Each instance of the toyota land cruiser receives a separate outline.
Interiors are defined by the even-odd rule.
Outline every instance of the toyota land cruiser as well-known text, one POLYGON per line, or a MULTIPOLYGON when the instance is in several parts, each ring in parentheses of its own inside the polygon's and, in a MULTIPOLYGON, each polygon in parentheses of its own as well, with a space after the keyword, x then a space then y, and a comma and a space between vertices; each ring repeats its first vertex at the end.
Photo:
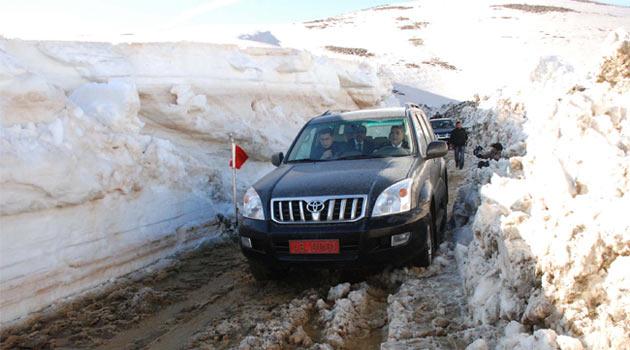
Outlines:
POLYGON ((272 155, 272 162, 277 168, 262 178, 246 191, 239 223, 240 245, 255 278, 260 280, 278 277, 281 272, 292 266, 305 266, 327 268, 359 268, 409 263, 424 266, 431 264, 434 252, 442 240, 446 224, 448 198, 446 165, 444 158, 448 150, 445 142, 437 140, 424 112, 415 105, 409 104, 405 107, 339 112, 327 112, 310 120, 301 130, 286 154, 280 153, 272 155))

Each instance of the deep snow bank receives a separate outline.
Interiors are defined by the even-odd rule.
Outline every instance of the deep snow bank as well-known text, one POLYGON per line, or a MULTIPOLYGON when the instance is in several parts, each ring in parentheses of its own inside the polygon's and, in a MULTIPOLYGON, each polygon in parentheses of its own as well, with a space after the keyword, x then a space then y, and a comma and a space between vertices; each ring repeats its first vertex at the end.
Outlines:
POLYGON ((389 83, 380 79, 377 69, 370 65, 315 57, 306 52, 279 48, 251 48, 189 43, 123 44, 17 41, 0 39, 0 295, 0 320, 3 324, 56 301, 138 268, 205 238, 189 228, 212 220, 217 213, 229 213, 229 172, 227 166, 229 133, 233 133, 252 159, 240 173, 240 191, 270 168, 266 161, 272 152, 285 151, 291 139, 305 120, 328 109, 348 109, 380 105, 391 89, 389 83))
MULTIPOLYGON (((472 230, 473 239, 468 247, 458 246, 458 254, 471 313, 477 323, 505 327, 505 336, 497 341, 497 348, 546 348, 579 349, 583 346, 596 349, 628 348, 630 325, 627 318, 630 312, 630 221, 627 211, 630 206, 630 65, 629 35, 619 30, 611 35, 601 64, 595 73, 585 79, 575 75, 572 69, 556 58, 543 59, 531 76, 531 85, 520 94, 513 94, 512 100, 496 99, 494 107, 484 110, 469 109, 465 120, 476 134, 473 141, 502 141, 513 158, 492 163, 490 169, 471 169, 455 209, 460 231, 472 230), (495 123, 507 123, 509 134, 494 128, 495 123), (465 222, 473 214, 474 220, 465 222)), ((483 347, 483 339, 474 345, 483 347)))

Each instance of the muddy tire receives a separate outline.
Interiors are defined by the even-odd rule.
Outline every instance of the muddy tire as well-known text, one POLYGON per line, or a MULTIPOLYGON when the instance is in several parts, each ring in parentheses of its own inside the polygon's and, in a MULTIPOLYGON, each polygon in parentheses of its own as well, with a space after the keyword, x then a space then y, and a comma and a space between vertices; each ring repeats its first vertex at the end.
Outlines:
POLYGON ((439 240, 436 245, 439 246, 439 244, 445 241, 448 226, 447 215, 448 217, 448 212, 445 203, 445 207, 442 209, 443 211, 442 217, 439 228, 439 240))
POLYGON ((259 281, 278 280, 282 278, 284 274, 284 270, 273 268, 262 263, 255 261, 249 260, 248 262, 250 271, 255 280, 259 281))
POLYGON ((428 214, 425 218, 424 222, 425 228, 421 238, 423 241, 421 252, 419 254, 411 263, 415 266, 424 267, 428 267, 432 262, 434 251, 434 225, 432 215, 428 214))

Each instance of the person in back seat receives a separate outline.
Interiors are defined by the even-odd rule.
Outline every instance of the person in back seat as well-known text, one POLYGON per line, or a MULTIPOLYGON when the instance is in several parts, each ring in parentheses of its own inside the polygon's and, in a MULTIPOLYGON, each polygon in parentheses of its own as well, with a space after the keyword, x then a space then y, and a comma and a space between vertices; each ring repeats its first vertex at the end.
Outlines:
POLYGON ((373 152, 376 147, 372 139, 367 138, 367 130, 365 126, 361 125, 355 125, 354 128, 354 137, 349 143, 349 149, 361 152, 361 154, 369 154, 373 152))

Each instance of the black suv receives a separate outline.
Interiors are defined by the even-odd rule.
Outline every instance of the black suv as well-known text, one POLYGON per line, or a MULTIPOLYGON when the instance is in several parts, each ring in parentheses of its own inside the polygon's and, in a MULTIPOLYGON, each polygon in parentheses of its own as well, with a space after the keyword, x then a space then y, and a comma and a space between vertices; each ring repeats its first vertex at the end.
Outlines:
POLYGON ((249 261, 252 273, 256 279, 274 278, 291 266, 302 266, 349 269, 408 263, 424 266, 431 264, 433 253, 442 239, 446 223, 448 198, 446 165, 444 158, 447 152, 447 143, 437 140, 424 112, 415 105, 410 104, 405 107, 341 112, 327 112, 310 120, 302 129, 284 157, 283 152, 272 155, 272 162, 277 168, 255 183, 245 194, 239 225, 240 244, 243 252, 249 261))

